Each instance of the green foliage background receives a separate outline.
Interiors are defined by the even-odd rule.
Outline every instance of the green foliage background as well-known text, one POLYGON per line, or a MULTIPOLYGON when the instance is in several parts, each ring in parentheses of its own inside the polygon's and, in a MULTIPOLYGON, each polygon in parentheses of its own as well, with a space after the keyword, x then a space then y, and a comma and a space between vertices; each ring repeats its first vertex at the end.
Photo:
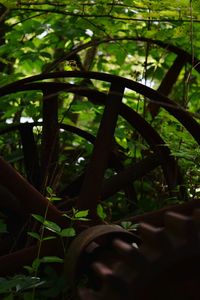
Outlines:
MULTIPOLYGON (((183 66, 169 96, 185 109, 199 122, 200 118, 200 93, 199 89, 200 75, 196 69, 200 62, 200 0, 194 0, 145 0, 141 1, 127 0, 28 0, 21 1, 5 0, 0 2, 0 87, 26 77, 42 73, 73 70, 105 72, 134 80, 156 89, 160 87, 168 71, 176 58, 176 54, 172 52, 170 46, 184 51, 191 55, 188 63, 183 66)), ((181 168, 185 181, 185 186, 190 199, 198 199, 200 194, 200 147, 180 123, 162 108, 154 118, 149 109, 149 100, 127 89, 123 101, 148 121, 162 137, 171 150, 181 168)), ((97 213, 103 221, 110 222, 162 207, 171 203, 182 202, 178 198, 170 196, 161 168, 158 168, 134 183, 134 188, 137 194, 137 210, 133 208, 122 191, 97 206, 97 213)), ((21 299, 50 299, 56 297, 67 286, 49 266, 45 270, 45 283, 37 277, 18 275, 10 279, 0 278, 0 293, 4 300, 21 299), (34 293, 36 286, 40 288, 36 298, 34 293)), ((84 170, 92 150, 92 144, 75 135, 62 130, 60 138, 58 182, 52 187, 52 196, 58 195, 64 184, 72 182, 84 170)), ((42 121, 42 93, 36 91, 11 94, 0 99, 0 131, 12 123, 42 121)), ((90 103, 83 97, 76 97, 64 92, 59 94, 59 123, 77 126, 95 136, 103 110, 101 106, 90 103)), ((139 161, 152 151, 136 130, 119 117, 115 134, 124 166, 139 161)), ((20 138, 16 132, 0 134, 0 154, 24 175, 22 146, 19 142, 20 138)), ((36 219, 61 236, 73 237, 76 233, 73 227, 61 230, 55 223, 51 223, 42 216, 35 215, 36 219)), ((78 212, 74 210, 71 215, 64 215, 72 220, 86 220, 87 211, 78 212)), ((33 133, 40 148, 42 131, 41 126, 35 126, 33 133)), ((100 91, 107 91, 108 84, 92 81, 100 91)), ((6 225, 0 214, 0 234, 6 233, 6 225)), ((41 235, 35 232, 28 232, 33 238, 41 240, 41 235)), ((104 176, 108 178, 116 173, 109 168, 104 176)), ((131 222, 124 222, 124 228, 132 228, 131 222)), ((54 257, 46 257, 46 262, 56 261, 54 257)), ((77 79, 73 79, 73 84, 81 81, 77 79)), ((53 200, 59 200, 55 196, 53 200)))
MULTIPOLYGON (((199 1, 190 1, 186 0, 174 1, 165 0, 161 1, 152 0, 146 1, 120 0, 32 1, 1 1, 0 32, 0 86, 19 79, 44 72, 63 70, 88 70, 111 73, 135 80, 157 89, 177 56, 168 49, 169 44, 184 50, 191 54, 191 64, 187 64, 183 67, 170 95, 172 99, 179 103, 198 120, 200 116, 199 87, 199 74, 192 65, 194 58, 199 58, 200 24, 200 8, 199 1), (166 46, 160 47, 151 40, 162 42, 166 46)), ((159 132, 174 154, 179 162, 186 178, 186 185, 191 197, 198 197, 200 192, 199 181, 199 148, 188 132, 171 116, 162 108, 154 120, 148 110, 148 99, 144 99, 136 94, 127 90, 124 102, 141 114, 159 132)), ((95 135, 103 107, 94 106, 83 99, 75 99, 70 95, 63 93, 60 98, 59 120, 65 123, 75 125, 95 135), (70 109, 70 113, 65 112, 70 109)), ((0 105, 1 113, 0 126, 4 127, 7 122, 19 122, 22 117, 31 118, 35 121, 41 120, 41 93, 30 92, 13 95, 2 98, 0 105)), ((83 169, 91 152, 92 146, 76 136, 72 137, 65 133, 62 140, 69 140, 62 148, 60 155, 60 160, 71 167, 64 171, 66 177, 71 178, 83 169), (85 160, 78 159, 85 156, 85 160), (72 150, 74 146, 76 151, 72 150)), ((168 201, 165 184, 159 170, 153 173, 142 182, 136 182, 135 186, 140 196, 141 212, 162 206, 168 201), (157 199, 164 198, 163 202, 157 199)), ((149 151, 148 146, 138 134, 132 130, 124 120, 119 119, 116 134, 116 140, 126 153, 125 166, 131 161, 138 161, 144 156, 144 152, 149 151)), ((12 162, 20 158, 20 146, 16 146, 16 134, 2 136, 0 142, 2 155, 8 160, 12 162)), ((123 211, 123 196, 119 194, 116 201, 123 211)), ((23 173, 23 169, 18 162, 15 166, 23 173)), ((98 87, 104 91, 107 87, 98 83, 98 87)), ((37 129, 37 137, 39 142, 41 130, 37 129)))

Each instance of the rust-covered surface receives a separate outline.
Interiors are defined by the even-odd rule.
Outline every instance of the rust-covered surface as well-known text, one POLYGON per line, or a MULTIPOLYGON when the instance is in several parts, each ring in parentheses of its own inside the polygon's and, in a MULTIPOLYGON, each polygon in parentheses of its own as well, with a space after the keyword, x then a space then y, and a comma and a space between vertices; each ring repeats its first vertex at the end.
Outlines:
MULTIPOLYGON (((89 209, 89 224, 80 222, 76 224, 76 229, 79 234, 73 241, 65 258, 65 267, 66 277, 73 282, 74 297, 84 300, 89 299, 103 299, 107 300, 124 299, 140 300, 145 299, 188 299, 196 300, 195 295, 199 281, 200 260, 199 253, 199 231, 200 217, 198 200, 188 201, 187 192, 183 189, 179 190, 178 197, 186 203, 139 216, 130 216, 126 219, 136 223, 142 223, 137 232, 129 232, 116 225, 107 225, 96 215, 96 205, 123 189, 129 200, 133 200, 133 208, 138 199, 132 183, 139 179, 161 165, 170 196, 178 186, 184 186, 184 182, 179 165, 162 138, 149 123, 135 111, 122 102, 126 88, 132 90, 149 99, 151 103, 165 109, 179 121, 188 131, 195 140, 200 144, 200 126, 190 114, 180 106, 167 97, 169 93, 169 86, 165 95, 161 84, 158 92, 152 89, 131 80, 112 75, 94 72, 84 72, 75 71, 43 74, 21 80, 0 88, 0 97, 13 93, 36 90, 43 92, 43 123, 23 124, 12 124, 0 130, 0 134, 7 134, 13 131, 19 131, 23 151, 25 178, 21 175, 2 158, 0 160, 0 184, 12 194, 10 202, 4 197, 0 198, 8 210, 17 202, 14 220, 11 224, 14 229, 14 223, 19 224, 16 234, 23 230, 26 232, 25 224, 32 214, 45 215, 50 220, 55 222, 63 228, 69 226, 69 220, 63 216, 63 212, 73 207, 82 210, 89 209), (51 203, 43 196, 44 186, 49 184, 60 174, 52 174, 59 156, 59 131, 60 127, 71 134, 76 134, 93 144, 93 150, 85 171, 77 176, 73 182, 65 185, 60 195, 67 199, 66 206, 64 200, 60 207, 51 203), (93 104, 103 105, 104 109, 96 136, 74 126, 58 123, 58 94, 63 91, 86 97, 93 104), (151 152, 138 162, 124 167, 120 154, 119 148, 115 140, 115 130, 117 122, 119 116, 123 117, 142 137, 149 146, 151 152), (110 84, 106 93, 92 87, 84 86, 67 82, 71 78, 83 78, 99 80, 110 84), (42 144, 40 150, 34 138, 33 128, 38 125, 42 126, 42 144), (89 282, 84 289, 76 290, 74 283, 84 274, 88 276, 89 282), (105 173, 108 168, 113 168, 116 174, 109 178, 105 179, 105 173), (66 82, 56 82, 58 78, 64 78, 66 82), (168 291, 164 295, 163 290, 168 291)), ((38 247, 37 242, 31 242, 24 237, 11 251, 9 237, 1 240, 0 251, 0 276, 10 275, 22 269, 24 265, 30 264, 37 257, 38 247)), ((40 255, 63 255, 62 245, 56 239, 51 241, 43 241, 40 255)), ((177 57, 176 64, 181 58, 177 57)), ((176 79, 179 73, 177 69, 176 79)))

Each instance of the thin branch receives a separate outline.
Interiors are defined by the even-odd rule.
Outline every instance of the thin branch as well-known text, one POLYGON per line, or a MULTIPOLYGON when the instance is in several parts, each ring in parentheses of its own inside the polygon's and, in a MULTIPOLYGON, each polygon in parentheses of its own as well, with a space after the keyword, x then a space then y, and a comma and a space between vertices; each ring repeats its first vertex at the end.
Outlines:
MULTIPOLYGON (((53 69, 58 64, 66 60, 73 55, 74 55, 83 50, 89 48, 87 47, 97 46, 104 43, 124 41, 135 41, 148 42, 156 45, 168 51, 170 51, 180 56, 184 57, 187 63, 191 64, 192 62, 191 55, 187 52, 185 50, 181 49, 176 46, 169 44, 167 44, 159 40, 150 39, 145 37, 124 37, 120 38, 116 37, 111 37, 113 38, 108 38, 100 40, 95 39, 88 42, 84 44, 82 44, 78 46, 74 49, 64 55, 53 62, 48 66, 48 72, 53 69)), ((193 69, 196 69, 200 74, 200 61, 195 57, 194 56, 193 63, 193 69)), ((45 72, 46 74, 46 69, 45 72)))
POLYGON ((111 6, 109 10, 108 14, 109 16, 112 12, 115 5, 116 5, 115 0, 113 0, 110 6, 111 6))
POLYGON ((102 26, 98 25, 95 24, 95 23, 88 19, 84 17, 83 16, 83 20, 84 20, 91 25, 95 27, 93 28, 97 28, 100 32, 101 30, 109 39, 110 37, 106 32, 106 31, 102 26))
POLYGON ((54 6, 61 7, 65 7, 68 5, 66 4, 61 4, 57 2, 54 3, 46 1, 44 2, 32 2, 28 1, 30 2, 20 2, 20 6, 25 5, 23 6, 28 6, 32 5, 36 6, 45 5, 54 6))
MULTIPOLYGON (((94 18, 108 18, 116 20, 129 21, 143 22, 147 22, 148 21, 148 17, 147 19, 143 18, 139 19, 140 18, 123 17, 119 17, 111 15, 105 14, 93 14, 95 15, 88 14, 84 14, 67 12, 59 10, 45 9, 24 8, 22 8, 22 7, 20 8, 12 8, 13 11, 16 10, 32 11, 48 13, 60 14, 63 15, 75 17, 94 18)), ((164 18, 162 19, 152 19, 152 22, 161 23, 173 23, 177 22, 180 23, 191 22, 190 18, 186 19, 168 19, 164 18)), ((198 19, 193 19, 193 23, 200 23, 200 20, 198 19)))
MULTIPOLYGON (((36 6, 45 5, 61 7, 65 7, 69 4, 70 4, 70 0, 69 3, 62 4, 58 3, 59 2, 54 2, 54 3, 46 1, 44 2, 32 2, 28 1, 30 2, 20 2, 20 5, 28 6, 32 5, 36 6)), ((114 3, 115 8, 116 7, 119 7, 135 9, 145 9, 145 8, 140 6, 134 5, 128 5, 121 3, 114 3)), ((89 7, 94 6, 94 3, 84 2, 79 3, 80 6, 87 6, 89 7)), ((110 6, 113 7, 113 3, 116 0, 112 0, 114 1, 112 2, 107 3, 106 6, 110 6)), ((97 3, 100 4, 104 4, 106 3, 100 2, 97 3)))
POLYGON ((18 22, 11 25, 10 24, 10 28, 12 28, 19 24, 20 24, 29 20, 35 18, 39 17, 47 13, 38 13, 40 14, 36 14, 21 20, 18 22))

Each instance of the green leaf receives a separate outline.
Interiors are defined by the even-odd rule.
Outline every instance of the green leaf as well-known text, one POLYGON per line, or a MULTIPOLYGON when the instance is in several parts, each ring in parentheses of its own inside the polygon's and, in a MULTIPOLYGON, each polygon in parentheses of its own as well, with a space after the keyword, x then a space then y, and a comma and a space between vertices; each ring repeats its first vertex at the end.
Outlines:
POLYGON ((118 50, 115 55, 116 55, 116 58, 117 64, 122 65, 124 63, 127 53, 124 51, 120 51, 120 49, 118 49, 118 50))
POLYGON ((41 257, 40 262, 45 263, 63 263, 64 260, 59 257, 55 256, 46 256, 42 258, 41 257))
POLYGON ((37 283, 41 284, 40 278, 36 277, 28 276, 19 274, 7 279, 3 278, 0 278, 0 294, 11 292, 11 290, 18 292, 18 291, 30 288, 31 287, 36 287, 37 283))
POLYGON ((46 219, 43 223, 43 224, 45 227, 47 229, 51 231, 56 233, 60 233, 61 231, 61 227, 54 222, 47 220, 46 219))
POLYGON ((49 237, 45 237, 44 236, 43 241, 47 240, 51 240, 56 238, 56 236, 47 236, 49 237))
POLYGON ((98 204, 97 207, 97 214, 103 221, 107 216, 102 205, 100 204, 98 204))
POLYGON ((0 3, 4 5, 6 7, 11 9, 16 7, 17 6, 17 2, 19 1, 16 0, 1 0, 1 2, 0 3))
POLYGON ((90 219, 86 218, 76 218, 72 217, 71 220, 76 221, 90 221, 90 219))
POLYGON ((76 232, 74 228, 73 227, 69 227, 69 228, 64 229, 60 232, 60 236, 65 237, 72 237, 76 235, 76 232))
POLYGON ((30 236, 38 240, 40 240, 40 238, 41 238, 39 234, 35 232, 27 232, 29 236, 30 236))
POLYGON ((50 200, 51 201, 59 201, 63 199, 61 197, 57 197, 53 196, 50 200))
POLYGON ((46 192, 50 195, 54 194, 53 193, 53 189, 49 186, 46 187, 46 192))
POLYGON ((121 226, 125 229, 131 228, 130 227, 132 224, 132 222, 128 221, 123 221, 122 223, 121 221, 121 226))
POLYGON ((41 216, 36 214, 32 214, 32 215, 35 219, 43 224, 45 228, 53 232, 58 233, 61 231, 61 227, 54 222, 53 221, 45 220, 44 217, 41 216))
POLYGON ((29 290, 33 288, 35 288, 44 284, 45 282, 46 281, 41 281, 39 277, 35 277, 22 275, 17 275, 19 278, 19 282, 16 287, 16 292, 21 292, 29 289, 29 290))
POLYGON ((129 230, 127 229, 131 230, 129 229, 136 230, 138 228, 139 224, 132 224, 132 222, 128 221, 123 221, 122 220, 121 225, 123 228, 129 230))
POLYGON ((33 218, 35 219, 43 224, 45 219, 43 219, 45 218, 40 215, 36 214, 32 214, 33 218))
POLYGON ((79 211, 75 213, 74 217, 77 218, 83 218, 88 216, 88 210, 81 210, 83 211, 79 211))
POLYGON ((40 265, 40 260, 41 259, 38 258, 34 259, 34 260, 32 264, 32 268, 35 270, 37 270, 40 265))

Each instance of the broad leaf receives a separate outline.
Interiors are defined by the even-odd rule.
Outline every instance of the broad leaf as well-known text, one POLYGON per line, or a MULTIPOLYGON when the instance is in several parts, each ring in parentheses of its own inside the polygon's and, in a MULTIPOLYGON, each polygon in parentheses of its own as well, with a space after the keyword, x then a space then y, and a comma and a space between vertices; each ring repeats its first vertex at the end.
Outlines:
POLYGON ((76 232, 74 228, 70 227, 69 228, 63 229, 60 233, 61 236, 64 237, 72 237, 76 235, 76 232))

